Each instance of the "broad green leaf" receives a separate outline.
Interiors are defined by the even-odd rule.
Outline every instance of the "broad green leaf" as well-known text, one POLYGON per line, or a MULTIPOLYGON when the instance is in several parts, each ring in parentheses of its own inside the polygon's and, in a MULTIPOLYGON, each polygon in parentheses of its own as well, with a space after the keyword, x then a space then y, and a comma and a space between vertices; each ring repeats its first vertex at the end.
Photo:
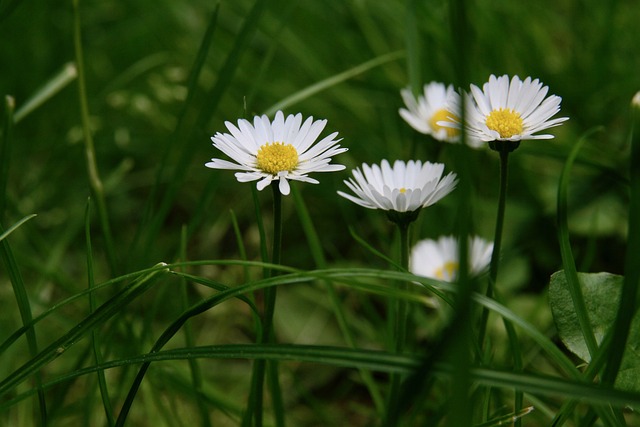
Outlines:
MULTIPOLYGON (((604 273, 578 273, 580 285, 588 315, 596 340, 600 344, 608 329, 613 325, 618 307, 624 276, 604 273)), ((560 271, 553 274, 550 281, 549 296, 553 317, 561 340, 569 350, 588 363, 591 359, 577 317, 568 287, 564 271, 560 271)), ((615 387, 627 390, 640 391, 640 317, 636 315, 631 326, 630 335, 620 371, 619 371, 615 387)))

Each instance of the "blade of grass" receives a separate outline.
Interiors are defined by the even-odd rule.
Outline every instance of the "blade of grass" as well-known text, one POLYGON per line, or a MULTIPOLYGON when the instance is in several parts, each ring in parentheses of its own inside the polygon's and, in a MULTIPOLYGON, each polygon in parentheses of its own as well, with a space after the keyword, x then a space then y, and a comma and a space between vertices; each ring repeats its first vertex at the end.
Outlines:
POLYGON ((611 346, 608 352, 608 360, 602 376, 602 383, 609 385, 613 385, 618 374, 627 345, 632 320, 636 311, 637 304, 638 286, 640 286, 640 263, 638 263, 638 254, 640 254, 640 170, 638 166, 640 159, 640 92, 637 93, 632 102, 632 123, 631 152, 629 160, 629 170, 630 182, 627 244, 624 269, 624 277, 619 306, 613 328, 611 346))
MULTIPOLYGON (((229 359, 258 359, 312 363, 349 368, 358 368, 391 373, 412 373, 420 366, 421 358, 416 355, 403 355, 377 350, 355 349, 343 347, 290 344, 227 344, 173 349, 107 362, 103 365, 83 368, 61 376, 43 385, 47 388, 80 376, 115 367, 147 363, 194 358, 229 359)), ((517 388, 536 395, 578 398, 594 404, 609 404, 619 407, 640 404, 640 394, 633 392, 614 389, 567 379, 538 374, 518 373, 512 371, 478 367, 472 367, 469 371, 470 379, 486 385, 504 388, 517 388)), ((434 374, 441 377, 451 377, 454 366, 448 363, 439 363, 434 366, 434 374)), ((35 391, 27 391, 8 402, 1 404, 0 409, 4 409, 33 394, 35 391)))
MULTIPOLYGON (((201 423, 202 427, 211 427, 211 423, 209 415, 209 411, 203 398, 203 391, 202 372, 199 363, 194 359, 188 359, 191 376, 192 386, 195 396, 197 406, 200 413, 201 423)), ((181 305, 183 310, 189 306, 188 288, 189 284, 184 276, 180 278, 181 298, 181 305)), ((192 326, 187 323, 184 328, 185 344, 187 348, 191 348, 195 346, 195 341, 192 326)), ((186 228, 184 225, 181 232, 180 253, 180 260, 185 261, 187 260, 186 248, 187 242, 186 228)))
MULTIPOLYGON (((205 105, 201 106, 195 123, 190 129, 199 130, 204 129, 207 123, 214 114, 224 94, 229 87, 237 69, 241 58, 248 45, 249 40, 257 28, 267 2, 266 0, 256 0, 234 41, 234 45, 217 75, 218 77, 214 86, 205 97, 207 101, 205 105)), ((183 142, 179 147, 181 151, 176 154, 177 162, 168 180, 170 186, 163 192, 163 196, 153 218, 149 225, 145 249, 155 241, 155 236, 162 225, 179 191, 194 154, 198 150, 194 150, 194 144, 200 142, 199 135, 196 139, 192 133, 183 138, 183 142)))
MULTIPOLYGON (((83 321, 74 326, 71 330, 42 350, 0 382, 0 395, 3 395, 32 375, 38 373, 41 368, 62 354, 82 337, 123 309, 128 304, 148 290, 153 283, 151 279, 167 268, 165 263, 161 263, 149 272, 128 285, 86 317, 83 321)), ((16 274, 16 269, 10 267, 9 271, 11 275, 16 274)))
POLYGON ((98 217, 105 243, 105 250, 110 269, 114 276, 118 269, 118 263, 113 240, 103 186, 98 169, 94 144, 90 124, 90 115, 89 111, 84 70, 83 49, 81 39, 81 25, 79 0, 73 0, 74 47, 78 79, 78 87, 79 101, 85 148, 85 157, 89 184, 94 199, 96 203, 98 217))
MULTIPOLYGON (((27 327, 32 321, 32 313, 31 306, 22 275, 6 237, 13 231, 33 216, 24 218, 5 232, 2 221, 6 204, 6 189, 9 169, 11 140, 13 124, 13 117, 14 101, 9 95, 5 99, 5 119, 0 150, 0 178, 1 182, 0 189, 0 256, 7 271, 14 293, 23 325, 26 329, 26 335, 29 351, 32 357, 38 353, 38 347, 36 334, 34 326, 27 327)), ((35 372, 34 377, 38 390, 38 397, 39 423, 43 426, 47 426, 47 410, 44 392, 41 388, 42 377, 40 372, 35 372)))
MULTIPOLYGON (((91 202, 89 198, 85 210, 85 233, 87 260, 88 288, 92 289, 95 285, 94 269, 90 228, 91 202)), ((104 371, 98 371, 97 374, 100 393, 106 418, 107 425, 112 426, 115 421, 113 417, 114 411, 111 402, 105 376, 104 371)), ((102 344, 102 335, 94 329, 91 334, 93 353, 96 364, 101 365, 104 360, 101 350, 102 344)), ((88 293, 90 313, 93 313, 96 309, 95 292, 88 293)))
POLYGON ((570 243, 568 226, 567 202, 569 181, 571 169, 580 149, 589 136, 601 129, 597 128, 587 132, 580 138, 571 151, 567 159, 561 174, 558 186, 557 213, 558 237, 562 259, 563 266, 579 324, 584 336, 585 341, 592 359, 598 350, 598 346, 593 332, 582 293, 581 293, 579 281, 570 243))
POLYGON ((327 89, 374 68, 401 58, 405 53, 398 51, 379 56, 352 68, 311 85, 289 96, 275 104, 265 110, 264 114, 269 116, 274 114, 279 110, 283 110, 322 91, 327 89))
POLYGON ((26 216, 13 225, 8 229, 2 233, 0 235, 0 241, 2 241, 23 224, 33 218, 37 216, 37 214, 33 214, 26 216))
MULTIPOLYGON (((292 192, 296 208, 312 257, 317 268, 322 269, 326 268, 327 264, 319 237, 306 205, 296 185, 292 187, 292 192)), ((327 290, 338 325, 348 346, 352 348, 356 348, 356 344, 348 325, 340 299, 336 291, 335 287, 331 282, 325 281, 324 284, 327 290)), ((384 412, 384 403, 379 389, 370 373, 364 370, 360 370, 360 375, 368 390, 376 408, 377 413, 381 416, 384 412)))
POLYGON ((63 89, 75 79, 78 75, 77 69, 75 63, 66 63, 62 69, 40 88, 17 110, 14 116, 14 121, 16 124, 63 89))

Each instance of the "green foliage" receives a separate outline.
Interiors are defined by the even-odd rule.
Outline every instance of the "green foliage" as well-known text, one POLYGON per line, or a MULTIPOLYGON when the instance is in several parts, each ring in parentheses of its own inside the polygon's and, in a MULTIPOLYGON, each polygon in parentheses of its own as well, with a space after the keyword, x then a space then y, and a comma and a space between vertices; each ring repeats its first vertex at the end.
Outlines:
POLYGON ((398 425, 509 425, 516 417, 524 425, 637 425, 639 418, 625 407, 640 408, 637 304, 634 291, 640 269, 637 167, 639 132, 634 132, 635 151, 630 153, 628 103, 638 89, 640 9, 633 0, 524 2, 475 0, 428 1, 150 0, 0 1, 0 95, 4 101, 0 140, 0 388, 0 425, 113 425, 119 417, 127 425, 241 425, 245 416, 255 360, 277 361, 284 409, 274 409, 267 387, 263 423, 298 426, 375 425, 384 418, 391 381, 401 384, 398 425), (462 232, 493 237, 499 200, 500 158, 493 152, 441 144, 412 130, 399 116, 401 87, 417 91, 432 79, 461 86, 484 83, 490 73, 537 77, 563 99, 561 115, 570 117, 550 141, 525 141, 509 158, 509 178, 495 296, 486 297, 487 276, 455 285, 412 276, 398 260, 402 239, 383 213, 360 208, 335 195, 352 166, 395 159, 443 162, 463 180, 451 195, 423 212, 409 230, 408 241, 462 232), (236 180, 231 172, 205 169, 204 162, 220 155, 211 147, 210 136, 225 129, 224 122, 277 110, 328 119, 325 133, 338 132, 349 151, 335 160, 349 169, 319 176, 320 185, 298 185, 282 201, 282 265, 271 265, 273 215, 271 194, 236 180), (259 344, 264 289, 278 291, 273 322, 275 342, 259 344), (397 355, 387 308, 399 301, 398 318, 406 315, 407 351, 397 355), (578 273, 576 283, 556 271, 607 271, 612 273, 578 273), (485 338, 478 340, 478 330, 483 310, 487 313, 485 338), (590 354, 585 337, 591 328, 596 346, 590 354))
MULTIPOLYGON (((619 308, 622 284, 625 277, 608 273, 578 273, 581 291, 584 298, 587 314, 597 342, 601 345, 605 336, 611 330, 619 308)), ((569 291, 566 277, 563 271, 552 274, 549 289, 549 298, 550 304, 559 336, 564 344, 569 350, 587 363, 591 361, 591 357, 587 348, 582 330, 579 325, 571 296, 569 291)), ((615 385, 621 389, 633 391, 640 391, 639 375, 640 369, 640 317, 635 315, 630 330, 627 348, 614 350, 624 354, 615 385)))

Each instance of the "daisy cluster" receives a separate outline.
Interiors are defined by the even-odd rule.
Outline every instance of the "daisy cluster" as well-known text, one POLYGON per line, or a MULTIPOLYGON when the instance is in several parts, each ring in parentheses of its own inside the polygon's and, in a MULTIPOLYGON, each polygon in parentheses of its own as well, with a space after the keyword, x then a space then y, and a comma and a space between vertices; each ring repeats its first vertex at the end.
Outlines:
MULTIPOLYGON (((553 135, 538 133, 563 123, 567 117, 553 118, 559 111, 561 98, 555 95, 548 95, 548 88, 537 79, 492 75, 482 88, 471 84, 469 91, 456 91, 453 87, 434 81, 424 86, 423 93, 416 98, 409 89, 402 89, 401 95, 406 107, 399 110, 400 116, 417 131, 440 141, 458 143, 464 140, 467 145, 477 149, 488 146, 494 149, 500 144, 518 144, 521 140, 553 138, 553 135)), ((257 181, 257 189, 262 190, 273 183, 282 195, 290 194, 290 180, 317 183, 309 174, 317 172, 330 172, 343 170, 346 166, 332 163, 332 157, 348 150, 340 146, 336 131, 319 140, 327 120, 303 119, 301 114, 286 116, 279 110, 272 121, 265 115, 254 117, 253 122, 241 118, 236 124, 225 122, 229 133, 217 133, 212 137, 213 145, 232 161, 214 158, 205 165, 210 168, 235 170, 237 180, 241 182, 257 181)), ((362 207, 385 211, 392 221, 407 224, 415 219, 421 210, 436 203, 456 188, 457 178, 454 172, 445 173, 445 164, 418 160, 403 161, 383 159, 379 164, 363 164, 352 171, 352 176, 343 182, 351 193, 338 191, 339 195, 362 207)), ((410 270, 416 274, 440 280, 456 281, 458 266, 458 244, 454 237, 447 236, 434 240, 422 240, 414 246, 410 259, 410 270)), ((477 237, 470 237, 469 270, 471 274, 479 274, 487 269, 494 245, 477 237)))

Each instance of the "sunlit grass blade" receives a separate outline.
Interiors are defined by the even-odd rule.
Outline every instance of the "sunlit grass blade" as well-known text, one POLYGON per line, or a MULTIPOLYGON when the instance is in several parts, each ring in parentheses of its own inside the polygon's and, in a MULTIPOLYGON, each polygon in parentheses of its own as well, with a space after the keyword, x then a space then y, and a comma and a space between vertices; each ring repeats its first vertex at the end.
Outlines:
MULTIPOLYGON (((157 268, 139 278, 124 288, 80 322, 67 333, 42 350, 10 375, 0 382, 0 395, 3 395, 30 376, 35 374, 44 366, 64 353, 69 347, 73 345, 82 337, 123 309, 128 304, 149 289, 153 283, 152 279, 161 272, 166 270, 166 263, 159 263, 157 268)), ((15 274, 14 269, 8 270, 15 274)))
MULTIPOLYGON (((88 288, 91 289, 95 286, 94 269, 94 265, 91 240, 90 223, 91 200, 89 198, 85 212, 85 234, 87 258, 88 288)), ((97 373, 100 392, 107 423, 111 427, 115 420, 113 417, 114 411, 112 407, 104 371, 98 371, 97 373)), ((102 364, 104 360, 101 349, 103 347, 102 342, 101 334, 94 329, 91 334, 92 345, 94 357, 97 365, 102 364)), ((89 298, 90 314, 96 310, 96 304, 94 291, 88 294, 89 298)))
POLYGON ((78 75, 77 69, 75 63, 66 63, 62 69, 40 88, 17 110, 14 116, 15 123, 19 122, 28 115, 54 96, 72 82, 78 75))
POLYGON ((503 426, 508 425, 529 414, 535 409, 532 405, 528 407, 524 408, 515 413, 513 413, 496 418, 480 424, 476 424, 474 427, 488 427, 503 426))
POLYGON ((273 105, 265 110, 264 114, 268 115, 272 115, 279 110, 282 110, 292 106, 320 92, 336 85, 376 67, 383 65, 387 63, 401 58, 404 54, 403 52, 393 52, 378 57, 338 74, 316 83, 293 94, 273 105))
MULTIPOLYGON (((401 355, 377 350, 353 349, 342 347, 288 344, 228 344, 172 349, 107 362, 103 365, 79 369, 73 372, 61 376, 43 385, 47 388, 80 376, 115 367, 172 360, 184 360, 190 358, 231 359, 257 359, 314 363, 347 368, 357 368, 390 373, 412 373, 420 366, 421 358, 415 355, 401 355)), ((472 367, 469 371, 470 379, 483 385, 504 388, 516 388, 525 392, 538 395, 580 399, 597 405, 608 404, 618 407, 640 404, 640 394, 632 392, 607 388, 574 380, 551 376, 480 367, 472 367)), ((452 375, 453 366, 447 362, 434 365, 433 375, 440 377, 448 377, 452 375)), ((33 394, 32 391, 21 394, 11 401, 0 405, 1 409, 33 394)))
POLYGON ((32 214, 27 216, 26 216, 14 224, 8 229, 2 233, 0 235, 0 241, 4 240, 7 237, 23 224, 33 218, 37 216, 37 214, 32 214))
POLYGON ((93 197, 96 203, 98 217, 105 243, 105 250, 111 272, 115 275, 118 269, 118 264, 105 197, 103 184, 98 170, 96 154, 90 123, 90 117, 86 86, 83 54, 79 0, 73 0, 73 31, 74 48, 77 71, 78 83, 78 93, 85 149, 85 158, 89 183, 93 197))
POLYGON ((567 202, 569 181, 571 169, 580 149, 589 137, 600 129, 595 129, 588 132, 581 138, 577 142, 570 153, 565 163, 558 186, 557 209, 558 237, 563 265, 577 317, 588 349, 592 359, 597 351, 598 347, 589 319, 584 300, 581 292, 575 263, 572 252, 569 235, 568 224, 567 202))

